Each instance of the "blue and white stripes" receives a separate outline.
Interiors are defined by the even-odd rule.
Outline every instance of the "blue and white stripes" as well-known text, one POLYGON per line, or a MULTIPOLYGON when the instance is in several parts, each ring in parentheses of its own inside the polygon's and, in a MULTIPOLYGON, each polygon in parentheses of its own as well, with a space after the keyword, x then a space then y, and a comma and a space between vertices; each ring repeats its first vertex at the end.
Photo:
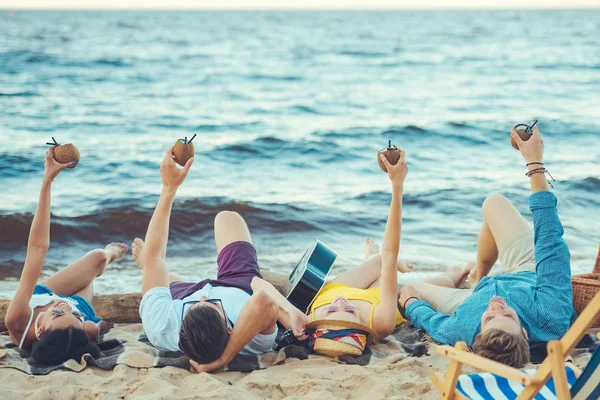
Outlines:
MULTIPOLYGON (((479 374, 462 375, 459 379, 457 389, 464 395, 470 399, 475 400, 514 400, 520 394, 524 387, 524 385, 490 373, 483 373, 479 374)), ((535 398, 536 400, 557 399, 552 377, 535 398)), ((575 384, 577 379, 573 371, 567 367, 566 369, 568 382, 570 387, 575 384)), ((537 370, 525 370, 525 372, 531 375, 535 374, 537 370)))

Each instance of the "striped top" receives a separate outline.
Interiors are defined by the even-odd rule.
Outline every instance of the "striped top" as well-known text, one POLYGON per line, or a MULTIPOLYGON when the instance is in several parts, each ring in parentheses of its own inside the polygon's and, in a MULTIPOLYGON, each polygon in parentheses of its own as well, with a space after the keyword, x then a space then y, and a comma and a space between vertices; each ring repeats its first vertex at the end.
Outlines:
POLYGON ((575 317, 572 298, 570 255, 568 248, 562 237, 564 232, 557 213, 557 200, 553 192, 541 191, 531 195, 529 199, 530 208, 533 214, 536 272, 525 271, 512 274, 484 277, 469 297, 450 315, 438 312, 424 300, 414 301, 407 306, 406 313, 412 324, 427 331, 437 342, 452 345, 461 340, 471 346, 481 327, 481 318, 486 309, 491 298, 499 295, 516 311, 522 325, 528 333, 530 343, 545 342, 558 339, 564 335, 575 317))

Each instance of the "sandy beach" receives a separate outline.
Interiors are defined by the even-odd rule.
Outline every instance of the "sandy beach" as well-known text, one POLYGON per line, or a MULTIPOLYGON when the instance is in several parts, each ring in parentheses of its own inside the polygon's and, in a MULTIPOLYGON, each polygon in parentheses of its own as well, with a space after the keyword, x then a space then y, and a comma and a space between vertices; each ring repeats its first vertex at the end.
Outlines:
MULTIPOLYGON (((430 376, 435 372, 444 372, 448 366, 448 360, 435 352, 435 345, 431 345, 428 356, 405 358, 399 361, 379 360, 372 365, 364 366, 341 364, 332 359, 317 357, 306 360, 288 358, 282 364, 249 373, 231 372, 194 374, 181 368, 170 367, 158 368, 134 368, 121 364, 109 371, 90 366, 78 373, 70 371, 55 371, 45 376, 33 376, 14 369, 0 369, 0 389, 3 399, 138 399, 208 398, 221 399, 241 398, 246 399, 340 399, 438 399, 439 393, 430 381, 430 376)), ((575 365, 581 368, 585 366, 591 355, 576 350, 573 357, 575 365)), ((471 368, 465 367, 465 373, 477 372, 471 368)))

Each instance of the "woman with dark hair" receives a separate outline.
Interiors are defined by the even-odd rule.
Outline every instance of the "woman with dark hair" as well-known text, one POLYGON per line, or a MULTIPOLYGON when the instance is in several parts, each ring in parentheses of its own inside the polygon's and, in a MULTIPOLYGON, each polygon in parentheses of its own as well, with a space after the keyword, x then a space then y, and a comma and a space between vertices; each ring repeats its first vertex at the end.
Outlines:
POLYGON ((127 244, 111 243, 104 249, 92 250, 79 260, 51 276, 40 284, 37 284, 49 246, 51 187, 52 182, 63 169, 75 167, 76 163, 60 164, 53 159, 54 147, 46 153, 44 165, 44 174, 38 206, 33 219, 28 241, 27 253, 18 288, 7 310, 5 320, 12 342, 22 349, 32 349, 32 357, 35 362, 46 365, 58 365, 69 359, 79 360, 83 354, 90 353, 96 357, 101 351, 96 345, 100 330, 98 324, 100 320, 96 315, 91 303, 93 296, 93 280, 104 272, 108 264, 122 256, 128 249, 127 244))

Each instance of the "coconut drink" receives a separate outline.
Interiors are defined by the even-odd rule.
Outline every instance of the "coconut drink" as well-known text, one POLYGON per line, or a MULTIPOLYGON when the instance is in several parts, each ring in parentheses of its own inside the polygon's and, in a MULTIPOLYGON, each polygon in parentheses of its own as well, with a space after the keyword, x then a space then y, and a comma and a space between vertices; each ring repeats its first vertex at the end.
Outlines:
POLYGON ((173 148, 173 155, 176 162, 181 166, 185 166, 186 162, 191 158, 194 157, 194 145, 191 143, 196 136, 195 134, 188 142, 187 137, 183 139, 178 139, 173 148))
POLYGON ((381 159, 379 154, 383 154, 390 163, 392 165, 396 165, 401 157, 401 152, 396 146, 392 144, 391 140, 389 140, 388 147, 381 150, 377 153, 377 159, 379 166, 381 170, 387 173, 387 168, 381 159))
MULTIPOLYGON (((532 124, 531 126, 530 126, 526 124, 519 124, 514 127, 514 129, 522 140, 524 141, 528 141, 531 137, 532 135, 532 131, 533 127, 537 124, 537 120, 535 120, 532 124)), ((516 150, 520 150, 518 144, 514 141, 512 137, 510 139, 512 147, 516 149, 516 150)))
POLYGON ((74 145, 70 143, 62 145, 56 142, 55 138, 52 137, 53 142, 45 143, 51 146, 55 146, 53 154, 53 158, 60 164, 73 163, 78 164, 80 159, 80 154, 78 150, 74 145))

